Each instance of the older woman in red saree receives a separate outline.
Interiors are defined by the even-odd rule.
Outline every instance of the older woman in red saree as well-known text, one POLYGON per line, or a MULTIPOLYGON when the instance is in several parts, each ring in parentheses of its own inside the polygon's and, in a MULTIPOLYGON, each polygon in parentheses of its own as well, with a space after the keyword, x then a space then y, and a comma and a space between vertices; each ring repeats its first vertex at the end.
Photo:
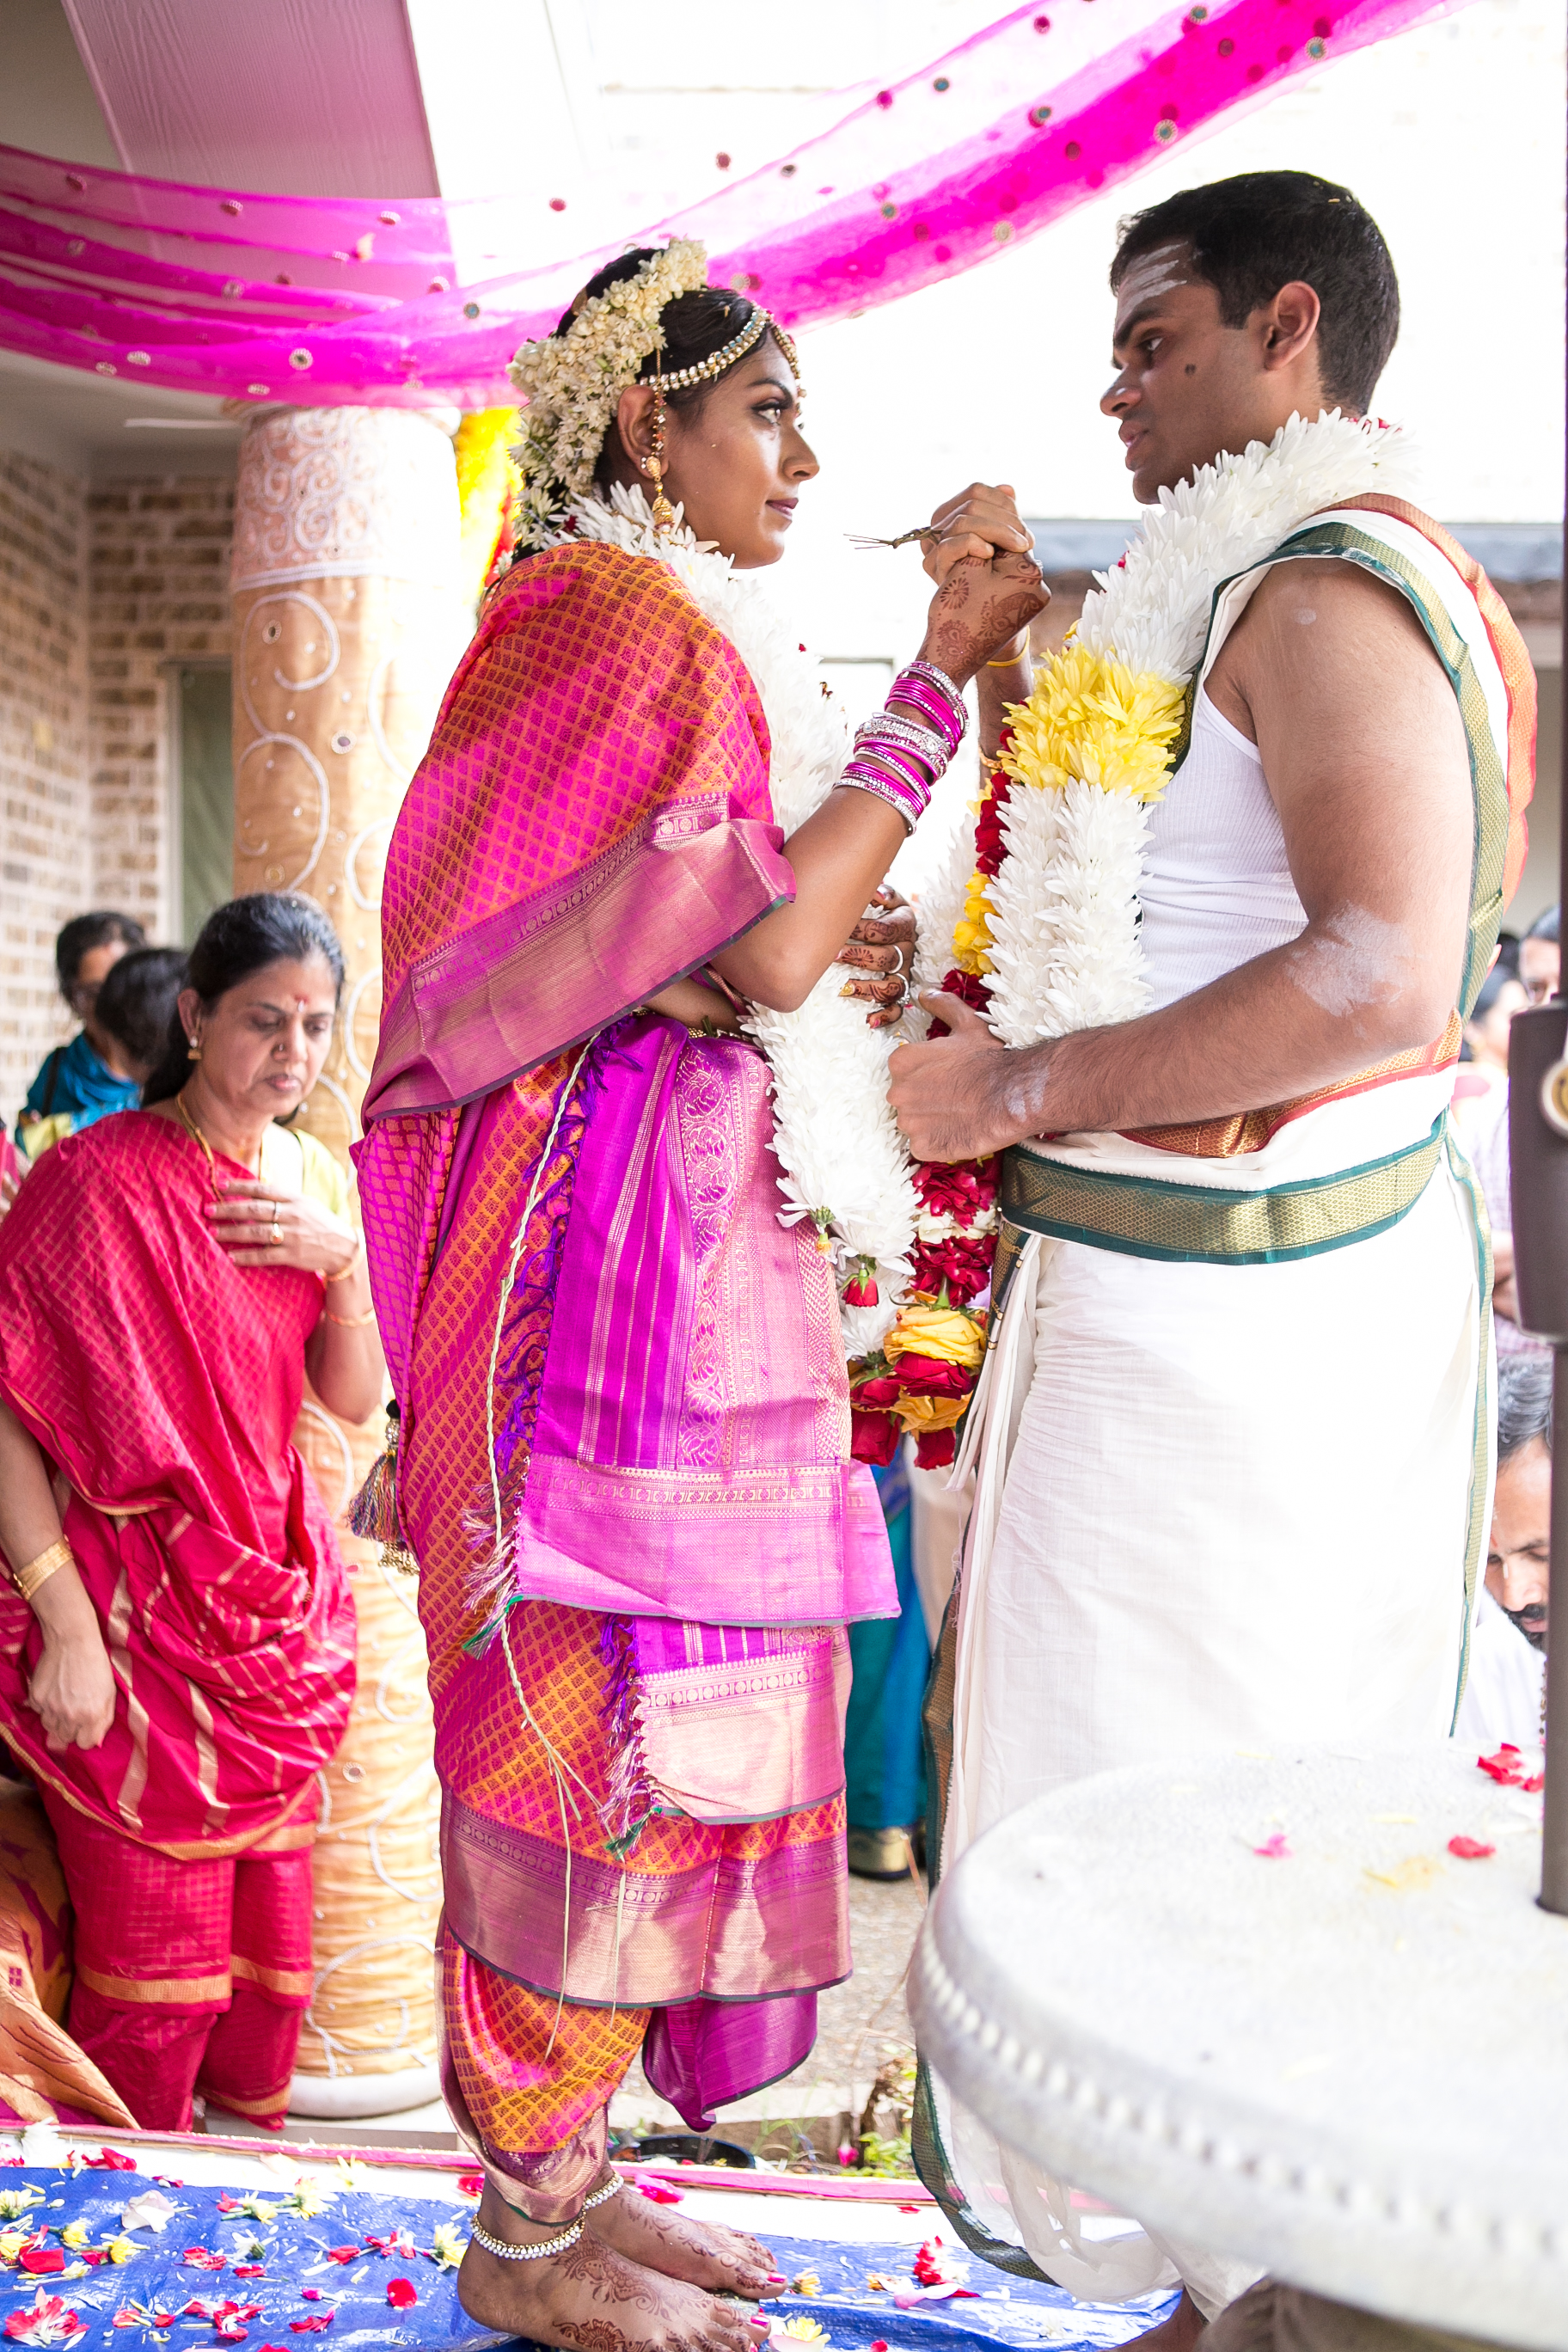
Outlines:
MULTIPOLYGON (((817 1990, 848 1974, 842 1727, 849 1621, 898 1606, 873 1481, 849 1456, 848 1385, 833 1270, 807 1210, 784 1222, 774 1084, 757 1011, 803 1007, 854 932, 874 1000, 900 998, 908 919, 884 931, 863 916, 924 800, 898 747, 942 766, 961 731, 963 684, 1045 601, 1025 555, 961 566, 881 730, 887 764, 857 763, 810 664, 745 590, 745 573, 775 562, 816 459, 800 435, 793 348, 751 301, 705 285, 700 247, 630 255, 595 278, 548 342, 527 347, 522 555, 491 596, 394 831, 384 896, 384 1020, 358 1159, 374 1284, 400 1414, 400 1533, 417 1558, 436 1706, 446 1908, 439 1946, 446 2098, 488 2177, 458 2289, 471 2315, 547 2345, 740 2347, 757 2329, 713 2291, 759 2297, 780 2283, 763 2246, 622 2194, 606 2156, 607 2102, 635 2057, 689 2122, 794 2069, 812 2045, 817 1990)), ((853 1122, 823 1069, 826 1118, 853 1122)))
POLYGON ((319 1772, 341 1740, 353 1685, 353 1608, 326 1511, 290 1442, 306 1370, 329 1406, 354 1419, 374 1409, 383 1370, 344 1176, 313 1139, 279 1127, 315 1081, 331 1030, 343 962, 330 924, 309 902, 263 893, 217 910, 197 940, 165 1064, 147 1085, 152 1102, 59 1143, 31 1175, 0 1229, 0 1544, 12 1580, 0 1591, 0 1735, 42 1790, 76 1913, 70 2030, 144 2127, 188 2127, 197 2091, 266 2127, 281 2126, 310 1972, 310 1865, 319 1772))

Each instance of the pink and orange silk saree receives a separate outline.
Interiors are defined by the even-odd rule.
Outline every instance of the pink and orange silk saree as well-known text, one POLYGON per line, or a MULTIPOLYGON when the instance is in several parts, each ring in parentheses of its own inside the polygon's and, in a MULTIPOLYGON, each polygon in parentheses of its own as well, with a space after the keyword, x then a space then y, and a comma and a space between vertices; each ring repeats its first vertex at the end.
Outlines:
POLYGON ((641 2046, 648 2076, 692 2121, 792 2069, 811 2046, 816 1990, 847 1974, 842 1741, 849 1620, 894 1610, 891 1568, 872 1480, 849 1456, 847 1383, 831 1273, 809 1232, 781 1223, 767 1065, 752 1045, 638 1010, 794 893, 768 794, 768 731, 746 667, 662 563, 608 547, 569 544, 515 567, 490 599, 393 834, 384 896, 386 1011, 358 1160, 373 1285, 402 1416, 398 1507, 420 1570, 444 1799, 443 2014, 447 2095, 489 2160, 519 2183, 569 2197, 603 2136, 605 2105, 641 2046))
POLYGON ((310 1866, 320 1772, 342 1739, 354 1685, 353 1606, 326 1510, 290 1440, 302 1396, 305 1345, 322 1308, 321 1278, 294 1269, 239 1267, 218 1244, 202 1213, 212 1181, 199 1146, 170 1119, 128 1110, 58 1143, 27 1177, 0 1230, 0 1394, 69 1490, 63 1527, 104 1636, 117 1687, 113 1724, 99 1747, 51 1751, 26 1693, 42 1648, 37 1619, 7 1582, 0 1585, 0 1737, 42 1787, 78 1917, 70 2028, 143 2125, 184 2126, 198 2086, 258 2121, 281 2125, 301 2012, 310 1995, 310 1866))

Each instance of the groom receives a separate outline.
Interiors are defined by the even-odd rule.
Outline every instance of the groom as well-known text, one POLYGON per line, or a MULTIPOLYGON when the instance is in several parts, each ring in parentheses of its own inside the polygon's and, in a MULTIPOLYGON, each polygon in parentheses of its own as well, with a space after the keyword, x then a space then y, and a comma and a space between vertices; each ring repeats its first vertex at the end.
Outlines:
MULTIPOLYGON (((1327 418, 1364 416, 1398 330, 1398 286, 1382 234, 1347 189, 1279 171, 1185 191, 1131 219, 1112 262, 1114 380, 1103 398, 1141 504, 1187 483, 1203 614, 1215 595, 1205 661, 1188 685, 1188 745, 1154 808, 1139 897, 1148 1010, 1135 1019, 1009 1048, 950 993, 922 1000, 952 1033, 893 1055, 890 1100, 917 1158, 956 1161, 1005 1150, 990 1370, 975 1410, 1006 1435, 985 1452, 956 1612, 957 1689, 943 1860, 1026 1799, 1110 1767, 1317 1738, 1409 1743, 1447 1735, 1458 1695, 1487 1491, 1488 1257, 1470 1181, 1444 1131, 1458 1022, 1483 974, 1521 855, 1534 691, 1520 639, 1483 575, 1434 522, 1353 470, 1375 439, 1327 418), (1224 503, 1225 456, 1254 445, 1279 531, 1240 562, 1224 503), (1292 416, 1320 424, 1267 448, 1292 416)), ((1082 2244, 1054 2186, 993 2144, 937 2082, 930 2173, 971 2244, 1019 2266, 1018 2244, 1075 2294, 1124 2298, 1183 2278, 1180 2310, 1143 2341, 1176 2352, 1249 2281, 1247 2267, 1166 2241, 1082 2244)), ((979 486, 938 511, 931 569, 1028 542, 1008 496, 979 486)), ((983 740, 1030 687, 1026 651, 1014 672, 984 671, 983 740)))

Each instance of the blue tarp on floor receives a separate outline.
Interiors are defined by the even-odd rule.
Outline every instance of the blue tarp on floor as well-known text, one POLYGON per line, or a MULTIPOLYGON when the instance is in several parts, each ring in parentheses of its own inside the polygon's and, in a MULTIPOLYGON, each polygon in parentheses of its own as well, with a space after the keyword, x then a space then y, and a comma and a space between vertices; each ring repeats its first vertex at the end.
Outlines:
MULTIPOLYGON (((467 2239, 468 2206, 347 2186, 327 2191, 321 2210, 312 2183, 292 2190, 222 2190, 121 2170, 5 2169, 0 2179, 0 2342, 82 2347, 82 2352, 136 2352, 151 2344, 205 2352, 227 2341, 257 2352, 331 2352, 345 2346, 476 2347, 498 2342, 466 2318, 456 2299, 456 2270, 433 2258, 439 2230, 449 2246, 467 2239), (129 2260, 102 2260, 78 2274, 29 2273, 40 2231, 44 2261, 58 2251, 71 2268, 121 2239, 125 2206, 156 2189, 178 2209, 162 2231, 132 2230, 129 2260), (86 2247, 62 2246, 60 2232, 86 2229, 86 2247)), ((1078 2305, 1057 2289, 1005 2279, 976 2260, 966 2266, 973 2296, 897 2309, 891 2294, 868 2289, 868 2273, 909 2285, 910 2248, 792 2237, 768 2231, 786 2277, 816 2273, 820 2294, 784 2294, 766 2308, 780 2319, 810 2318, 842 2352, 879 2342, 894 2352, 948 2347, 1052 2345, 1058 2352, 1122 2344, 1154 2325, 1175 2302, 1168 2295, 1110 2310, 1078 2305)))

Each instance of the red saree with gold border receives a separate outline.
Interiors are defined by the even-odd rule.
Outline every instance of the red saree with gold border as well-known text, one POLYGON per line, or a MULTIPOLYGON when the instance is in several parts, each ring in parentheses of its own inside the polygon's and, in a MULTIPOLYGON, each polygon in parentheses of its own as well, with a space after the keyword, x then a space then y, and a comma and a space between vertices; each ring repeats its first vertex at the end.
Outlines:
POLYGON ((8 1585, 0 1588, 0 1735, 47 1790, 100 1826, 177 1861, 311 1843, 317 1773, 341 1740, 353 1688, 353 1607, 326 1511, 290 1441, 301 1398, 305 1343, 321 1310, 321 1279, 304 1271, 236 1266, 201 1214, 211 1183, 199 1147, 167 1118, 127 1111, 60 1142, 27 1177, 0 1230, 0 1394, 70 1489, 63 1527, 106 1639, 118 1688, 114 1723, 99 1748, 50 1752, 26 1694, 42 1646, 35 1616, 8 1585))

